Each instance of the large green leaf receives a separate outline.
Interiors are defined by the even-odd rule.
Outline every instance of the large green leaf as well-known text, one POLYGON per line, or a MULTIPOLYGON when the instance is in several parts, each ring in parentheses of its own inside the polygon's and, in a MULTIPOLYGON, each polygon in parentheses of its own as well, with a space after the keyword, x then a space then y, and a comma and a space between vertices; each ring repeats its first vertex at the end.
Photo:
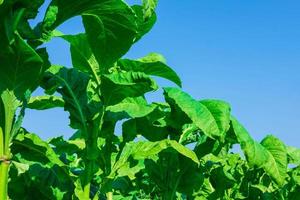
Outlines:
POLYGON ((99 65, 89 45, 85 34, 80 34, 76 35, 66 35, 60 36, 64 39, 70 43, 70 48, 72 60, 73 67, 83 72, 85 72, 91 74, 97 82, 100 82, 99 79, 100 72, 99 65))
POLYGON ((135 97, 142 96, 147 92, 156 90, 158 87, 153 79, 152 79, 147 75, 143 73, 139 72, 122 72, 120 73, 116 73, 105 75, 102 76, 101 91, 103 94, 104 100, 107 106, 108 105, 113 105, 120 102, 124 99, 128 97, 135 97))
POLYGON ((55 165, 55 164, 61 167, 65 166, 64 164, 59 158, 49 144, 41 139, 36 135, 32 133, 29 133, 25 131, 21 131, 16 137, 13 141, 12 150, 13 154, 21 154, 22 158, 25 158, 26 160, 35 162, 39 162, 43 164, 49 164, 50 161, 50 166, 55 165))
POLYGON ((55 91, 59 92, 62 96, 65 103, 64 108, 69 112, 70 116, 70 126, 75 129, 79 129, 83 130, 86 135, 87 131, 87 119, 89 110, 88 107, 87 86, 89 79, 88 75, 81 72, 75 69, 69 69, 57 66, 52 66, 49 70, 45 77, 43 81, 43 86, 47 93, 54 93, 55 91))
POLYGON ((29 90, 34 90, 37 86, 42 73, 43 61, 39 55, 17 34, 14 42, 9 48, 0 46, 6 50, 0 53, 0 92, 7 89, 13 91, 18 98, 22 98, 26 90, 31 89, 29 90))
POLYGON ((141 135, 150 141, 157 141, 162 140, 167 138, 169 132, 168 129, 165 119, 167 112, 165 111, 166 107, 165 105, 159 104, 155 104, 155 110, 149 113, 143 117, 134 118, 127 121, 122 124, 122 130, 123 140, 127 142, 127 141, 131 141, 135 139, 137 135, 141 135))
POLYGON ((49 95, 46 95, 42 96, 37 96, 31 97, 27 105, 27 108, 38 110, 43 110, 60 107, 64 107, 64 101, 61 97, 49 95))
POLYGON ((282 185, 287 175, 287 164, 288 166, 287 160, 287 156, 286 147, 283 142, 274 136, 270 135, 268 135, 262 140, 260 144, 268 151, 268 160, 264 165, 264 170, 268 169, 268 173, 272 176, 279 185, 282 185))
MULTIPOLYGON (((67 173, 60 167, 56 165, 52 167, 47 166, 29 162, 25 164, 21 164, 28 166, 23 169, 27 170, 21 174, 17 174, 15 167, 16 165, 12 166, 10 170, 9 195, 10 199, 21 199, 26 200, 37 199, 58 200, 71 199, 71 195, 74 187, 71 179, 67 173)), ((19 154, 18 156, 22 162, 26 162, 19 154)), ((22 166, 18 166, 19 168, 22 166)))
POLYGON ((287 154, 285 145, 277 138, 273 136, 268 136, 259 143, 252 139, 247 131, 236 119, 232 118, 232 123, 234 131, 248 162, 250 168, 255 166, 259 168, 263 168, 268 174, 271 177, 275 180, 278 185, 283 185, 287 174, 287 154))
POLYGON ((225 133, 229 130, 230 126, 231 109, 229 104, 223 101, 217 100, 203 100, 199 102, 204 105, 212 114, 219 128, 220 134, 220 135, 225 136, 225 133))
POLYGON ((114 165, 111 172, 110 177, 113 178, 119 169, 123 166, 127 164, 129 158, 131 157, 137 160, 152 159, 154 155, 155 156, 162 151, 166 149, 171 148, 178 152, 180 154, 190 159, 199 165, 199 161, 195 153, 186 147, 185 147, 175 141, 166 139, 161 141, 155 142, 131 142, 127 143, 122 151, 121 155, 117 162, 114 165))
POLYGON ((122 56, 127 52, 133 43, 137 33, 136 16, 134 12, 124 1, 120 0, 53 0, 49 6, 43 22, 43 29, 47 31, 51 31, 68 19, 75 16, 80 15, 82 16, 85 29, 90 46, 100 66, 101 72, 105 72, 122 56))
POLYGON ((143 36, 151 30, 154 25, 156 21, 157 17, 154 11, 150 17, 145 18, 147 17, 144 16, 144 10, 143 6, 137 5, 135 5, 131 7, 135 12, 137 16, 137 26, 138 32, 136 37, 135 42, 139 41, 143 36))
MULTIPOLYGON (((141 97, 137 97, 139 98, 127 98, 125 99, 121 102, 117 104, 112 106, 108 106, 106 109, 107 111, 118 114, 119 113, 120 115, 124 113, 126 113, 125 118, 129 117, 132 118, 138 118, 143 117, 154 111, 154 110, 156 107, 156 105, 154 104, 148 105, 145 99, 141 97)), ((124 117, 120 118, 123 119, 123 118, 124 117)))
POLYGON ((173 82, 179 86, 181 87, 181 81, 179 77, 174 70, 173 70, 168 66, 165 63, 165 62, 164 58, 160 55, 155 53, 152 53, 140 59, 136 60, 122 59, 118 61, 118 65, 120 66, 122 70, 129 71, 142 72, 146 74, 160 77, 165 78, 173 82))
POLYGON ((6 0, 0 8, 0 27, 1 31, 0 35, 1 45, 10 44, 14 41, 14 35, 17 31, 23 38, 27 40, 32 38, 36 38, 36 36, 29 24, 29 19, 34 19, 38 12, 39 7, 44 3, 44 0, 6 0))
MULTIPOLYGON (((167 102, 172 106, 173 106, 173 110, 177 107, 206 135, 210 137, 215 138, 221 137, 220 131, 218 125, 214 116, 207 107, 192 98, 191 96, 177 88, 165 88, 164 90, 164 94, 167 102)), ((181 117, 178 116, 178 121, 181 117)))

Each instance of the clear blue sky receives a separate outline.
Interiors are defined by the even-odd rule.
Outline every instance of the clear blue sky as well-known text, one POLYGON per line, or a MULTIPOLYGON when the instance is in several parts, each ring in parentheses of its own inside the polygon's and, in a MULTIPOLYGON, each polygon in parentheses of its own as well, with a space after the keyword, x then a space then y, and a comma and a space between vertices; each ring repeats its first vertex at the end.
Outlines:
MULTIPOLYGON (((198 99, 214 98, 226 100, 232 105, 232 112, 246 127, 256 140, 260 140, 267 134, 273 134, 281 139, 289 145, 300 147, 300 47, 300 2, 296 0, 283 1, 279 0, 251 1, 233 0, 229 1, 211 0, 187 0, 183 1, 165 0, 160 0, 158 11, 158 20, 153 30, 142 40, 130 50, 127 57, 134 58, 140 57, 152 52, 159 52, 165 56, 169 65, 175 69, 183 80, 183 89, 198 99)), ((73 132, 68 127, 68 116, 60 109, 56 109, 45 112, 28 111, 23 126, 45 138, 61 135, 69 135, 73 132)), ((71 66, 68 45, 59 39, 55 39, 47 45, 53 63, 71 66)), ((83 31, 81 27, 80 18, 78 17, 63 25, 59 29, 65 33, 77 33, 83 31)), ((159 80, 162 85, 167 86, 173 85, 167 81, 159 80)), ((161 96, 156 96, 155 99, 161 99, 161 96)))

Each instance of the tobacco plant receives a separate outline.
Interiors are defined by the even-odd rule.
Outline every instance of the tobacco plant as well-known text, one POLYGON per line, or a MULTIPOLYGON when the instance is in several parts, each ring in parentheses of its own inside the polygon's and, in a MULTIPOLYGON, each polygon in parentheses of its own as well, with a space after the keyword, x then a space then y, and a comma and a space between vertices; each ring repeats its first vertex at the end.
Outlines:
POLYGON ((130 5, 121 0, 52 0, 49 4, 43 19, 36 27, 30 27, 28 20, 35 18, 39 8, 45 2, 41 0, 7 0, 0 3, 0 91, 1 95, 0 108, 0 200, 15 199, 78 199, 83 200, 94 199, 162 199, 166 200, 183 199, 297 199, 300 191, 300 149, 286 145, 275 136, 269 135, 260 142, 255 141, 241 124, 232 116, 230 104, 220 100, 196 100, 180 89, 182 84, 180 78, 167 64, 163 56, 156 53, 151 53, 142 58, 133 60, 124 57, 131 47, 150 31, 156 20, 155 10, 158 0, 144 0, 138 5, 130 5), (69 125, 75 132, 68 140, 61 136, 45 141, 41 140, 36 134, 28 132, 21 124, 25 113, 25 108, 42 110, 60 107, 69 113, 69 125), (55 37, 64 40, 70 47, 72 66, 62 66, 58 63, 49 63, 46 49, 40 47, 55 37), (75 35, 71 35, 56 30, 60 25, 76 16, 80 16, 85 32, 75 35), (145 93, 155 92, 160 95, 155 77, 159 77, 169 80, 177 87, 162 87, 165 102, 150 102, 145 93), (45 95, 31 97, 31 93, 39 86, 44 90, 45 95), (242 152, 234 153, 234 145, 240 145, 242 152))

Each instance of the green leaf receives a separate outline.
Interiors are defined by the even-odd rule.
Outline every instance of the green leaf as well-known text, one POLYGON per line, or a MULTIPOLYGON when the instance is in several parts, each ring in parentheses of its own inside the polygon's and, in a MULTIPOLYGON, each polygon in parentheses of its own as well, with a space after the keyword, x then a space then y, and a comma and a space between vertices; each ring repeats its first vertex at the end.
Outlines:
POLYGON ((83 72, 90 73, 99 84, 100 80, 99 81, 100 70, 99 65, 88 43, 87 39, 86 34, 79 34, 77 35, 66 35, 60 36, 64 39, 70 43, 70 48, 72 60, 73 67, 83 72))
POLYGON ((124 99, 128 97, 135 97, 142 96, 147 92, 153 91, 157 89, 158 87, 155 81, 145 74, 140 72, 125 72, 123 73, 115 73, 107 75, 103 75, 102 78, 101 90, 103 94, 105 103, 107 105, 112 105, 116 104, 120 102, 124 99))
POLYGON ((131 119, 123 123, 122 128, 123 141, 131 141, 135 139, 137 135, 141 135, 150 141, 157 141, 162 140, 167 138, 169 132, 168 129, 165 119, 167 112, 165 111, 167 106, 158 104, 155 104, 156 108, 154 111, 143 117, 131 119))
POLYGON ((137 160, 151 159, 152 158, 162 151, 171 148, 178 152, 180 154, 190 159, 197 164, 199 164, 199 161, 195 153, 189 149, 178 143, 175 141, 166 139, 161 141, 155 142, 130 142, 126 144, 123 150, 119 159, 115 164, 110 175, 111 178, 113 178, 116 172, 123 166, 127 163, 129 158, 131 157, 137 160))
POLYGON ((46 33, 53 30, 65 21, 75 16, 81 15, 82 17, 88 40, 91 48, 100 66, 101 72, 105 72, 121 57, 127 52, 133 43, 137 33, 136 16, 134 12, 124 1, 120 0, 53 0, 49 6, 46 13, 43 24, 43 28, 46 33))
POLYGON ((72 139, 65 141, 62 136, 60 137, 52 138, 48 143, 54 146, 54 149, 56 153, 60 155, 64 154, 68 154, 72 155, 81 151, 86 147, 85 141, 84 140, 79 138, 75 139, 72 139))
POLYGON ((12 150, 14 154, 20 153, 23 157, 30 161, 39 162, 43 164, 48 164, 50 161, 51 165, 55 164, 61 167, 65 166, 63 162, 61 161, 47 142, 45 142, 36 135, 32 133, 24 132, 20 132, 13 141, 12 150))
POLYGON ((289 146, 287 146, 288 162, 289 164, 293 164, 300 165, 300 149, 295 147, 289 146))
POLYGON ((147 18, 151 17, 155 10, 157 6, 158 2, 158 0, 142 0, 143 4, 144 12, 144 17, 147 18))
POLYGON ((223 101, 217 100, 203 100, 199 102, 204 105, 212 114, 219 128, 220 134, 220 135, 225 136, 226 132, 229 130, 230 126, 231 113, 231 109, 229 104, 223 101))
POLYGON ((151 30, 155 23, 157 19, 156 13, 155 12, 150 16, 152 17, 145 18, 144 15, 144 11, 143 6, 137 5, 135 5, 131 7, 135 12, 137 16, 137 34, 136 38, 134 42, 136 42, 140 40, 143 36, 151 30))
POLYGON ((282 185, 287 175, 287 164, 288 166, 287 159, 287 154, 286 147, 283 142, 274 136, 270 135, 268 135, 262 140, 260 144, 268 151, 269 155, 268 162, 264 164, 264 168, 269 170, 267 172, 272 175, 272 176, 279 185, 282 185))
POLYGON ((143 117, 154 111, 154 109, 157 107, 154 104, 148 105, 144 98, 140 97, 141 98, 127 98, 125 99, 121 102, 117 104, 112 106, 108 106, 106 109, 107 111, 115 113, 121 113, 119 114, 125 113, 131 118, 138 118, 143 117))
POLYGON ((31 97, 27 105, 27 108, 38 110, 43 110, 60 107, 64 107, 64 100, 60 97, 48 95, 43 95, 45 96, 39 96, 31 97))
POLYGON ((0 114, 1 120, 0 118, 1 136, 0 134, 1 139, 0 142, 2 143, 0 148, 2 148, 0 152, 4 154, 8 153, 9 149, 10 142, 13 136, 14 129, 13 129, 15 121, 15 116, 17 109, 20 104, 20 101, 18 101, 13 91, 11 91, 6 90, 1 93, 0 100, 0 114))
POLYGON ((92 50, 100 66, 101 73, 107 73, 109 68, 113 67, 114 63, 126 53, 132 45, 137 33, 137 29, 135 21, 135 15, 132 9, 125 4, 120 1, 113 1, 118 2, 117 5, 112 5, 111 10, 106 10, 107 8, 103 10, 96 10, 83 15, 83 21, 89 43, 92 50), (108 11, 109 14, 105 14, 108 11))
POLYGON ((151 53, 143 58, 136 60, 122 59, 118 61, 118 65, 119 65, 121 69, 127 71, 142 72, 146 74, 160 77, 165 78, 173 82, 179 86, 180 88, 181 86, 181 81, 178 75, 170 67, 165 64, 165 61, 162 55, 154 53, 151 53))
POLYGON ((232 123, 234 131, 248 162, 250 167, 255 167, 262 168, 266 171, 268 175, 274 179, 279 186, 283 185, 285 178, 287 174, 287 154, 285 145, 278 139, 273 136, 268 136, 259 143, 253 140, 247 131, 236 119, 232 118, 232 123))
POLYGON ((52 66, 47 74, 46 74, 42 85, 46 91, 46 92, 50 93, 54 93, 55 91, 59 92, 62 96, 65 103, 64 108, 69 112, 70 116, 70 126, 75 129, 82 129, 86 135, 87 131, 87 118, 89 115, 88 103, 87 92, 86 90, 89 79, 88 75, 79 71, 75 69, 70 69, 64 68, 57 66, 52 66))
POLYGON ((15 161, 12 161, 13 166, 17 169, 18 175, 22 174, 29 170, 29 164, 20 163, 15 161))
MULTIPOLYGON (((10 177, 11 179, 9 185, 9 197, 12 199, 22 199, 26 200, 37 199, 60 200, 67 199, 71 199, 71 191, 73 191, 73 184, 68 174, 63 171, 62 168, 56 165, 52 167, 47 166, 47 167, 36 163, 32 163, 28 162, 29 169, 22 173, 18 175, 16 170, 13 166, 10 170, 10 177)), ((22 161, 23 163, 27 161, 23 159, 18 154, 18 158, 14 158, 22 161)))
POLYGON ((1 70, 0 77, 0 93, 7 89, 13 91, 18 98, 22 98, 24 94, 28 89, 32 91, 37 87, 42 73, 43 61, 37 53, 18 35, 15 36, 15 41, 11 47, 4 52, 0 52, 0 72, 1 70))
MULTIPOLYGON (((212 138, 217 138, 222 136, 219 129, 218 125, 214 116, 207 107, 195 100, 189 95, 176 88, 164 88, 164 94, 167 102, 172 106, 173 106, 173 111, 177 107, 206 135, 212 138)), ((180 116, 178 116, 178 121, 180 118, 180 116)))

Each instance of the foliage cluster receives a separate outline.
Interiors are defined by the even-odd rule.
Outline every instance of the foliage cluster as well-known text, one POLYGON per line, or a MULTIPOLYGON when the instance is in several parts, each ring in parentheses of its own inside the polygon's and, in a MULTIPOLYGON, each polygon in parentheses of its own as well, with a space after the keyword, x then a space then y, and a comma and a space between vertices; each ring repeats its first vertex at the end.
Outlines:
POLYGON ((181 81, 177 74, 167 65, 163 56, 153 53, 136 60, 123 58, 131 47, 150 31, 156 20, 155 8, 158 0, 143 0, 140 5, 129 5, 121 0, 52 0, 48 7, 42 22, 35 27, 30 27, 29 20, 34 19, 44 0, 0 0, 0 189, 0 200, 15 199, 83 200, 112 199, 162 199, 166 200, 179 199, 238 199, 242 200, 265 199, 300 199, 300 149, 288 146, 274 136, 268 135, 260 142, 255 141, 245 129, 231 114, 230 105, 224 101, 208 99, 198 100, 181 90, 181 81), (69 125, 74 131, 74 135, 66 141, 62 136, 44 142, 37 134, 28 132, 22 125, 25 109, 45 110, 58 107, 64 108, 69 115, 69 125), (44 45, 54 37, 59 37, 69 44, 72 58, 72 68, 50 63, 44 45), (56 30, 57 27, 75 16, 81 16, 85 32, 77 35, 64 34, 56 30), (150 102, 144 95, 159 89, 154 77, 159 77, 172 81, 177 87, 163 87, 165 102, 150 102), (39 87, 43 88, 45 95, 39 96, 30 95, 39 87), (122 134, 118 136, 115 132, 117 122, 122 124, 122 134), (234 145, 240 145, 243 153, 233 153, 232 149, 234 145))

